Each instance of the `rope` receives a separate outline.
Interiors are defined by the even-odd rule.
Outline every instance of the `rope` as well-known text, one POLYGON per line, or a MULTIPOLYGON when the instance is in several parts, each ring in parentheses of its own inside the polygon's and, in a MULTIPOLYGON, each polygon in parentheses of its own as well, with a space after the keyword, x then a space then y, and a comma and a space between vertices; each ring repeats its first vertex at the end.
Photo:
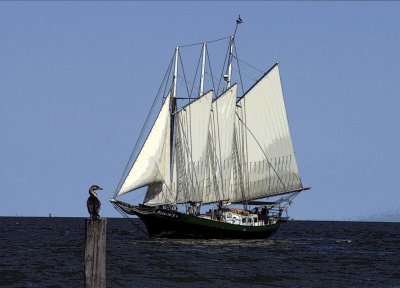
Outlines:
POLYGON ((248 63, 243 60, 238 58, 236 54, 236 57, 235 55, 233 56, 237 61, 241 62, 246 65, 250 67, 258 72, 262 74, 266 73, 265 72, 258 68, 248 63))
POLYGON ((237 49, 234 41, 233 44, 233 45, 236 56, 235 58, 237 61, 237 65, 239 77, 242 91, 242 95, 244 95, 244 87, 243 83, 242 76, 239 63, 237 55, 237 49))
POLYGON ((188 83, 184 69, 183 60, 182 62, 181 52, 179 55, 179 59, 181 64, 182 74, 183 74, 183 78, 187 92, 188 97, 191 98, 191 93, 189 93, 189 90, 188 83))
MULTIPOLYGON (((193 47, 191 46, 203 45, 204 42, 200 42, 198 43, 183 45, 177 46, 180 48, 193 47)), ((232 36, 227 36, 225 37, 209 41, 204 41, 207 43, 212 43, 224 40, 229 38, 232 36)))
MULTIPOLYGON (((212 86, 214 91, 218 92, 219 91, 215 90, 215 86, 213 74, 212 69, 209 53, 209 50, 208 49, 206 50, 208 63, 210 74, 211 79, 212 83, 212 86)), ((216 95, 213 96, 216 97, 216 95)))
POLYGON ((148 236, 149 236, 148 232, 142 228, 139 224, 134 222, 133 219, 128 216, 119 206, 115 205, 113 205, 116 210, 126 219, 127 219, 130 224, 132 224, 136 229, 136 227, 140 229, 142 232, 148 236))
POLYGON ((284 183, 279 175, 271 163, 268 159, 268 158, 265 152, 260 144, 253 133, 252 132, 242 120, 238 114, 236 113, 237 116, 239 120, 244 126, 246 129, 251 135, 256 142, 259 147, 261 151, 264 155, 268 163, 277 176, 282 185, 285 192, 288 192, 284 183))

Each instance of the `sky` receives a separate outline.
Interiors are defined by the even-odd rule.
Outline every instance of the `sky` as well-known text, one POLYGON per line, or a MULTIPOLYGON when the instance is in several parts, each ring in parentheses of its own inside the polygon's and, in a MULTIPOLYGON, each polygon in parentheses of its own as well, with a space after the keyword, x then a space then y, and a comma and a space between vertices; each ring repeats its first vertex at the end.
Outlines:
POLYGON ((0 2, 0 216, 38 216, 85 217, 88 188, 95 183, 105 188, 98 193, 102 204, 101 217, 121 217, 107 200, 113 195, 176 46, 221 38, 232 34, 236 18, 240 14, 243 21, 237 33, 236 44, 240 58, 266 72, 278 60, 292 136, 303 184, 313 188, 300 194, 290 207, 289 215, 295 219, 314 220, 366 220, 383 219, 400 221, 399 173, 400 159, 400 87, 400 2, 316 2, 229 1, 103 2, 52 2, 39 2, 0 2))

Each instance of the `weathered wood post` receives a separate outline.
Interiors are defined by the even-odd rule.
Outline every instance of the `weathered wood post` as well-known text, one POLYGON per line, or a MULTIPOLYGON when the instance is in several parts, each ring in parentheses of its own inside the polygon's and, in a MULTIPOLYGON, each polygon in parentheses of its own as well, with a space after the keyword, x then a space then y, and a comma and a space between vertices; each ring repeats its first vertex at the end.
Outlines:
POLYGON ((107 219, 91 219, 86 219, 86 236, 85 259, 85 288, 106 288, 106 233, 107 219))

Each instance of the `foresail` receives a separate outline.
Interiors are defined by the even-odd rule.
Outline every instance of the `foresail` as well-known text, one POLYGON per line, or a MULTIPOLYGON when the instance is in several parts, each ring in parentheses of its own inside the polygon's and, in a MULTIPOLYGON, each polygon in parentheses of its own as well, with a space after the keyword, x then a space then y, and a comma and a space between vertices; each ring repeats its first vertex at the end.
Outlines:
POLYGON ((302 188, 290 133, 281 85, 278 65, 276 65, 266 74, 238 101, 236 109, 234 159, 235 165, 233 170, 234 184, 234 190, 228 199, 233 202, 243 201, 271 196, 302 188))
POLYGON ((237 90, 237 85, 235 84, 214 101, 212 104, 207 151, 207 173, 204 191, 202 201, 204 203, 216 202, 223 199, 227 199, 231 185, 232 155, 232 149, 235 111, 237 90))
POLYGON ((152 128, 138 156, 120 189, 117 195, 121 195, 144 186, 152 184, 159 183, 158 185, 167 183, 168 186, 170 182, 170 111, 170 95, 168 95, 152 128))
POLYGON ((202 201, 206 171, 206 156, 211 107, 213 92, 211 91, 178 111, 175 118, 176 124, 176 131, 174 161, 173 188, 176 202, 181 203, 189 201, 198 202, 202 201))

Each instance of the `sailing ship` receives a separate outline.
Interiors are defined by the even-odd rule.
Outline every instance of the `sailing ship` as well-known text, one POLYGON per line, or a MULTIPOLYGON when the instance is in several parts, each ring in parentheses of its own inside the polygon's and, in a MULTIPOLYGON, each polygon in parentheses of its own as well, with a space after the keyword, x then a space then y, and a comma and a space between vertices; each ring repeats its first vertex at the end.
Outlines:
POLYGON ((132 155, 133 161, 129 162, 113 197, 110 201, 118 211, 125 215, 136 215, 141 219, 150 237, 187 238, 264 239, 274 234, 282 222, 289 218, 283 215, 298 193, 309 188, 303 187, 298 168, 293 147, 282 90, 278 62, 265 73, 245 92, 238 96, 238 83, 232 83, 232 65, 234 59, 238 60, 235 47, 235 33, 227 38, 229 43, 221 80, 224 84, 221 93, 217 93, 218 89, 214 88, 204 93, 208 42, 201 43, 201 67, 199 91, 197 97, 182 97, 177 90, 177 82, 180 75, 179 68, 181 46, 176 47, 168 72, 172 75, 171 84, 166 84, 165 94, 158 98, 162 104, 149 132, 142 135, 147 135, 132 155), (137 193, 146 190, 142 203, 130 203, 121 200, 121 196, 128 193, 137 193), (187 101, 183 106, 180 101, 187 101))

